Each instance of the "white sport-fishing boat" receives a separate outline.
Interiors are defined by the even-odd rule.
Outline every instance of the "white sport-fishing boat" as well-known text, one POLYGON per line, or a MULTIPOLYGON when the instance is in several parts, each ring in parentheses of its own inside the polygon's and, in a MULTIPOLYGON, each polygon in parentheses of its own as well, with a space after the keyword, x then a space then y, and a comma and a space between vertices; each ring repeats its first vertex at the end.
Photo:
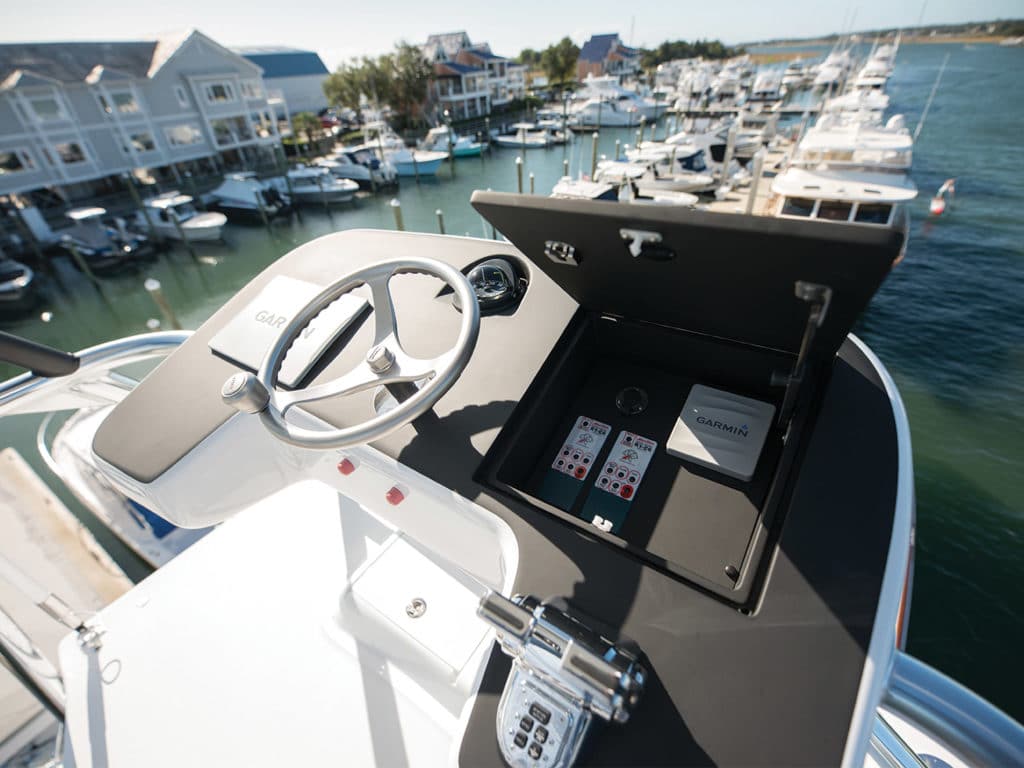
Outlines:
POLYGON ((848 50, 833 49, 825 59, 813 68, 814 76, 812 83, 813 87, 834 91, 841 87, 849 77, 853 64, 852 56, 848 50))
POLYGON ((313 165, 325 168, 336 178, 350 180, 356 182, 360 189, 371 190, 377 187, 385 187, 397 184, 397 171, 390 161, 380 159, 375 151, 365 147, 360 149, 340 149, 325 157, 314 160, 313 165))
POLYGON ((613 127, 634 127, 640 124, 642 118, 649 123, 656 120, 665 113, 668 105, 640 96, 634 91, 622 87, 615 76, 596 77, 588 75, 570 108, 569 126, 584 128, 613 127))
POLYGON ((710 174, 678 170, 670 170, 668 157, 660 152, 632 153, 628 162, 604 160, 598 163, 594 176, 596 182, 606 181, 610 183, 626 178, 632 181, 643 195, 668 192, 680 192, 689 193, 710 190, 715 184, 715 180, 710 174))
POLYGON ((806 168, 831 169, 862 169, 901 174, 907 174, 912 166, 913 137, 905 125, 902 114, 893 116, 883 125, 873 125, 856 119, 856 115, 828 113, 822 115, 816 125, 806 132, 793 153, 791 164, 806 168))
POLYGON ((300 164, 288 170, 287 179, 273 179, 281 193, 290 196, 293 204, 316 205, 347 203, 352 200, 359 189, 359 183, 346 178, 337 178, 325 167, 300 164))
POLYGON ((798 57, 789 63, 783 73, 781 84, 788 91, 795 90, 810 84, 812 79, 809 70, 809 66, 803 62, 801 58, 798 57))
POLYGON ((376 151, 382 159, 392 163, 398 177, 433 176, 448 157, 447 150, 443 152, 408 148, 401 137, 384 121, 373 121, 364 124, 364 143, 352 149, 376 151))
POLYGON ((258 221, 264 218, 271 219, 288 212, 291 206, 286 194, 282 194, 277 183, 269 179, 261 180, 252 172, 227 174, 220 185, 208 194, 208 198, 216 208, 231 217, 258 221))
POLYGON ((54 659, 9 623, 0 637, 6 665, 64 723, 58 761, 81 768, 314 765, 563 768, 574 765, 835 765, 850 768, 1024 764, 1024 729, 989 704, 902 651, 913 603, 914 483, 909 423, 895 384, 877 356, 849 332, 903 250, 904 230, 477 191, 471 203, 509 242, 378 230, 343 230, 303 244, 271 264, 193 333, 132 336, 70 355, 14 337, 0 335, 0 358, 33 371, 0 384, 0 416, 108 406, 85 458, 120 492, 176 526, 215 529, 113 603, 88 615, 5 564, 3 571, 29 599, 70 628, 54 659), (117 377, 117 366, 177 347, 136 386, 117 377))
POLYGON ((538 129, 534 123, 520 122, 510 126, 513 132, 492 137, 492 143, 498 147, 514 149, 532 149, 545 148, 552 145, 552 139, 546 130, 538 129))
POLYGON ((773 210, 778 217, 810 219, 906 229, 908 220, 905 205, 918 196, 918 189, 906 175, 846 169, 834 170, 816 170, 791 166, 772 179, 772 191, 778 198, 773 210))
POLYGON ((822 115, 829 114, 838 114, 841 122, 858 122, 870 124, 880 124, 883 119, 884 112, 888 109, 890 100, 887 94, 879 90, 851 90, 846 93, 826 100, 822 106, 822 115))
POLYGON ((692 144, 663 144, 643 142, 640 148, 631 148, 627 150, 626 157, 629 162, 650 166, 661 178, 677 177, 681 185, 680 190, 695 192, 709 190, 714 186, 714 174, 707 164, 704 150, 692 144))
POLYGON ((221 240, 223 229, 227 219, 223 213, 215 212, 201 212, 196 209, 191 196, 173 191, 143 201, 143 205, 147 209, 148 219, 140 212, 136 218, 137 225, 146 226, 149 221, 162 237, 178 240, 184 239, 193 242, 201 242, 221 240))
POLYGON ((750 90, 748 101, 778 101, 783 97, 782 88, 783 70, 776 67, 763 69, 758 73, 750 90))
POLYGON ((468 136, 460 136, 446 125, 441 125, 430 129, 421 143, 420 148, 429 151, 438 151, 446 154, 450 151, 454 157, 479 157, 484 147, 484 143, 474 140, 468 136))

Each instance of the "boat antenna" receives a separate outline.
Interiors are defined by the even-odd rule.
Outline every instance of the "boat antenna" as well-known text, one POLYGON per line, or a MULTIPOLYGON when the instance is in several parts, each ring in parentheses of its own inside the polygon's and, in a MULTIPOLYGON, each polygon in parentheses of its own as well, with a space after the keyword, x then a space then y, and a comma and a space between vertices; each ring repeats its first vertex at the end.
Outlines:
POLYGON ((947 52, 942 63, 919 121, 915 129, 912 139, 916 142, 918 137, 922 130, 931 105, 938 88, 945 68, 951 54, 947 52))

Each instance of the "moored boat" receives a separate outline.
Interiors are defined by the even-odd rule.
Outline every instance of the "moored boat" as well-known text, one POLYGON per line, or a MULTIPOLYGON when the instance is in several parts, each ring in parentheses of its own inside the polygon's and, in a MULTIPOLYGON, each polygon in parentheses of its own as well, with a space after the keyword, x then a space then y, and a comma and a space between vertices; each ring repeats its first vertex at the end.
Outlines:
POLYGON ((216 208, 230 216, 256 221, 264 218, 271 219, 287 213, 290 209, 290 203, 287 198, 271 180, 260 180, 253 172, 227 174, 218 187, 209 193, 209 198, 216 208))
POLYGON ((150 222, 162 237, 193 242, 207 242, 221 240, 227 217, 221 212, 201 212, 196 209, 192 197, 177 191, 172 191, 143 201, 149 217, 144 216, 140 211, 136 220, 141 226, 150 222))
POLYGON ((37 300, 36 279, 33 270, 26 265, 6 257, 0 257, 0 318, 10 318, 19 317, 30 311, 36 304, 37 300))
POLYGON ((118 218, 108 221, 106 209, 98 206, 89 206, 69 210, 65 215, 73 224, 59 233, 58 244, 74 257, 71 261, 79 268, 78 258, 82 259, 91 272, 99 276, 113 274, 137 266, 139 258, 153 254, 153 248, 147 237, 130 229, 124 219, 118 218))

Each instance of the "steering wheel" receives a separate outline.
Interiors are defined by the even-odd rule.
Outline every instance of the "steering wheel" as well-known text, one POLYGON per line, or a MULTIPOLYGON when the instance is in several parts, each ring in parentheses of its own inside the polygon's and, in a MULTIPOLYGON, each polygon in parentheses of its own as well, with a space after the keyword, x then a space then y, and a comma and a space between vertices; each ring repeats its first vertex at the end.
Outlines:
POLYGON ((437 260, 424 257, 409 257, 378 262, 345 276, 323 290, 299 311, 282 331, 263 359, 257 374, 239 372, 230 377, 222 387, 221 396, 225 402, 243 412, 258 414, 264 426, 276 437, 295 446, 318 449, 346 448, 380 439, 415 419, 431 408, 451 387, 468 364, 479 334, 479 310, 476 296, 466 277, 456 268, 437 260), (371 292, 375 324, 373 345, 361 363, 347 373, 331 381, 291 392, 275 389, 275 375, 284 357, 301 330, 332 302, 360 285, 367 285, 371 292), (459 335, 453 347, 436 358, 424 360, 409 355, 400 344, 389 282, 398 274, 423 274, 439 278, 455 291, 462 317, 459 335), (414 394, 390 410, 364 422, 342 429, 320 430, 303 429, 288 422, 284 415, 294 406, 338 396, 349 395, 381 385, 420 381, 427 382, 414 394))

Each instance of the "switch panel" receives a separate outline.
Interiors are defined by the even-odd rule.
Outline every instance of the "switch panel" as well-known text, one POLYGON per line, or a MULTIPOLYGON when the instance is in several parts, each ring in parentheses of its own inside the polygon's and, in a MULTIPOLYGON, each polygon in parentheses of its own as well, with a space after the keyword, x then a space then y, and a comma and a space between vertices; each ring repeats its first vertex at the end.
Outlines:
POLYGON ((632 432, 621 431, 595 481, 595 489, 587 499, 579 516, 599 529, 606 532, 618 533, 625 521, 631 506, 658 446, 657 442, 632 432))

